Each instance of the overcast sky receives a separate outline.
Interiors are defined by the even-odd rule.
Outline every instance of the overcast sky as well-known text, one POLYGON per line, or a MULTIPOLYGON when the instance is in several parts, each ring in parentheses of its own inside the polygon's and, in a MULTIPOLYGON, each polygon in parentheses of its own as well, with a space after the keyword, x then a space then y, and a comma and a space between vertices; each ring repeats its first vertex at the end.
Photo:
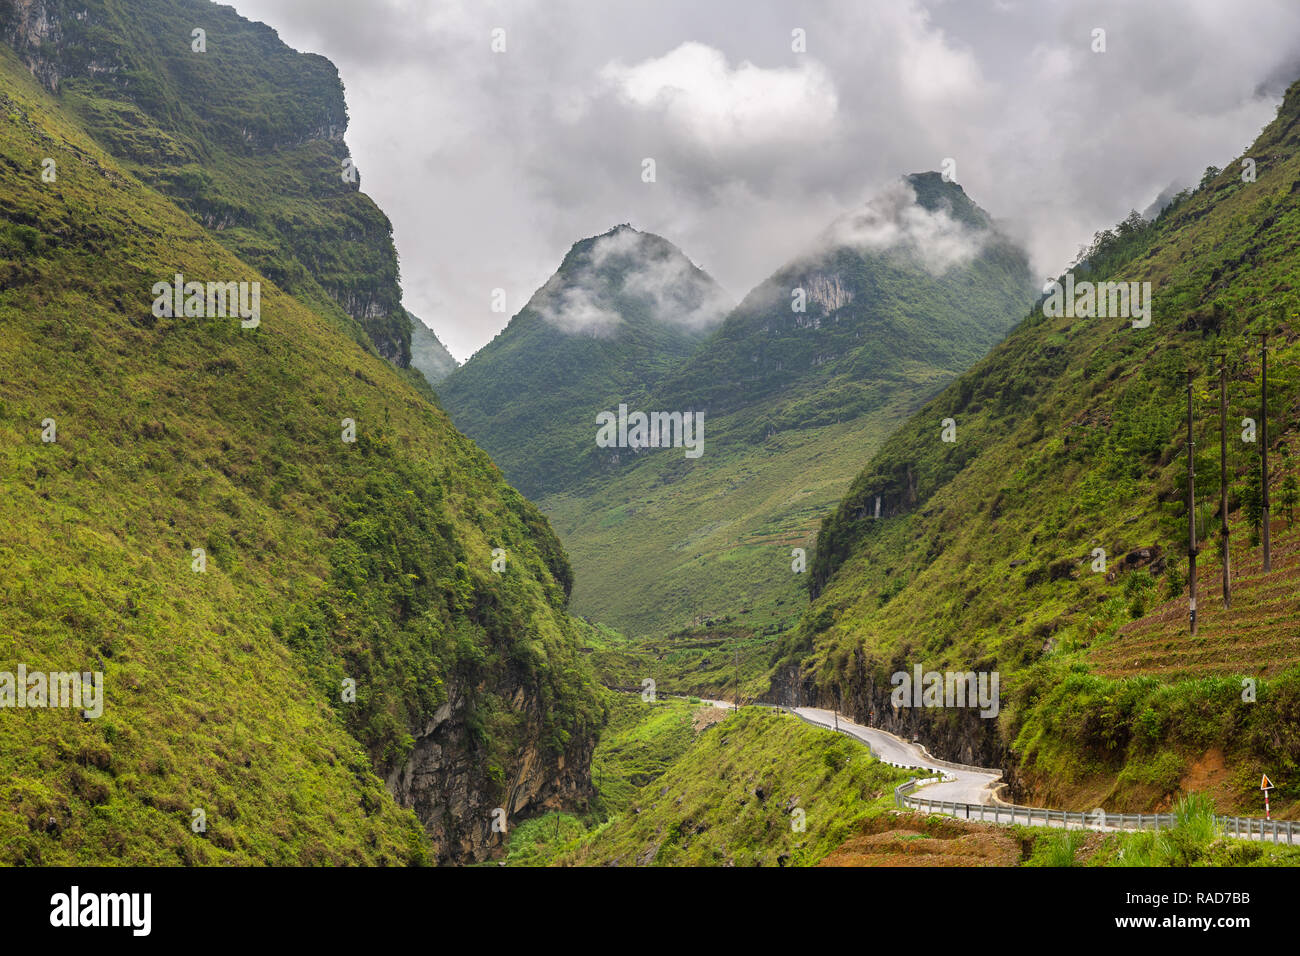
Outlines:
POLYGON ((903 173, 936 169, 949 157, 966 192, 1027 245, 1040 276, 1057 275, 1096 231, 1147 205, 1170 182, 1196 183, 1207 164, 1222 165, 1244 150, 1272 116, 1288 83, 1300 75, 1300 5, 1293 0, 1113 0, 805 0, 798 2, 671 0, 225 0, 245 16, 268 23, 294 48, 323 54, 338 65, 351 114, 347 138, 365 189, 393 221, 407 308, 425 320, 461 361, 486 343, 549 277, 573 242, 624 222, 670 239, 738 299, 826 229, 903 173), (507 314, 491 312, 492 289, 507 291, 507 314), (657 182, 642 182, 642 159, 655 158, 657 182), (505 30, 505 53, 492 52, 493 29, 505 30), (795 29, 805 31, 806 53, 791 50, 795 29), (1096 28, 1105 29, 1105 52, 1093 52, 1096 28))

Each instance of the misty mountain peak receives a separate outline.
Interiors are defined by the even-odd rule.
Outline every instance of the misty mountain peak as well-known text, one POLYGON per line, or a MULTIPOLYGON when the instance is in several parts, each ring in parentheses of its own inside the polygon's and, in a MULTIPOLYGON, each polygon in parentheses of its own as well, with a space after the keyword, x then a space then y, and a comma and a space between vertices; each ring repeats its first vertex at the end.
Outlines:
POLYGON ((864 257, 880 255, 912 261, 938 277, 956 267, 966 265, 979 255, 993 235, 993 224, 987 214, 968 198, 960 185, 944 180, 939 173, 927 172, 902 177, 875 194, 862 206, 835 221, 822 236, 822 253, 848 249, 864 257))
POLYGON ((558 270, 530 301, 527 308, 563 332, 607 337, 628 323, 672 326, 693 333, 715 327, 732 304, 720 287, 669 240, 622 223, 599 235, 581 240, 572 246, 558 270))
POLYGON ((992 223, 987 213, 971 200, 959 183, 945 179, 941 173, 933 171, 908 174, 903 180, 914 190, 917 204, 931 212, 945 211, 954 219, 976 229, 991 228, 992 223))

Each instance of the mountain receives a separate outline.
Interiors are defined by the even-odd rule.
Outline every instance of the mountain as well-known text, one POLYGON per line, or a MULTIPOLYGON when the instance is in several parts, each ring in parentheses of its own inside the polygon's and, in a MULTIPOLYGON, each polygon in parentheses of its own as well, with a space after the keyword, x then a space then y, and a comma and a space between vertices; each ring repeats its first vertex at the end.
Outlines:
POLYGON ((676 650, 667 645, 653 654, 653 664, 667 686, 704 692, 740 671, 761 679, 772 636, 795 624, 805 605, 796 547, 810 552, 819 519, 837 503, 883 437, 1002 338, 1036 294, 1025 255, 964 192, 934 172, 905 177, 828 227, 808 249, 750 292, 688 359, 664 378, 639 407, 705 413, 704 453, 693 461, 674 449, 587 449, 587 480, 538 498, 575 562, 574 609, 641 639, 686 630, 676 650))
POLYGON ((719 286, 667 240, 624 224, 573 245, 557 271, 498 335, 444 381, 437 393, 459 428, 485 448, 516 487, 531 496, 563 487, 590 474, 595 458, 596 416, 634 398, 689 357, 729 305, 719 286))
POLYGON ((544 516, 509 485, 485 454, 453 427, 424 384, 351 337, 356 324, 307 285, 301 300, 256 266, 281 255, 250 226, 206 225, 157 183, 153 162, 120 160, 113 126, 85 118, 98 109, 135 119, 142 144, 167 142, 130 98, 170 100, 193 22, 207 23, 209 55, 201 101, 172 104, 224 147, 201 165, 177 139, 177 162, 220 183, 270 184, 308 149, 319 148, 319 184, 285 201, 310 221, 334 224, 340 208, 374 209, 336 185, 335 141, 299 141, 338 89, 333 68, 273 45, 271 32, 217 6, 35 2, 0 6, 12 48, 0 44, 0 648, 0 860, 8 864, 367 864, 482 860, 502 843, 497 820, 580 802, 591 792, 587 764, 603 715, 578 649, 579 624, 565 612, 572 572, 544 516), (72 700, 68 676, 58 706, 45 697, 46 675, 83 675, 103 692, 72 700), (138 34, 151 10, 163 40, 138 34), (16 697, 16 676, 27 671, 31 696, 16 697), (179 273, 187 285, 174 311, 172 282, 179 273), (183 52, 141 55, 173 41, 183 52), (227 137, 246 128, 247 150, 227 137), (129 92, 108 100, 104 83, 129 92))
POLYGON ((783 267, 749 293, 692 361, 665 382, 660 392, 688 406, 705 408, 714 418, 743 410, 750 421, 740 440, 760 440, 775 432, 838 421, 877 408, 885 385, 973 364, 1012 326, 1012 318, 1034 294, 1023 250, 996 229, 987 214, 968 198, 961 186, 932 172, 907 176, 828 228, 809 251, 783 267))
MULTIPOLYGON (((1300 753, 1295 710, 1300 696, 1296 541, 1282 498, 1296 502, 1296 467, 1284 449, 1294 446, 1300 401, 1295 275, 1300 264, 1300 88, 1293 85, 1273 121, 1245 153, 1169 203, 1153 222, 1134 215, 1100 234, 1058 289, 1075 284, 1075 311, 1052 289, 993 352, 941 392, 882 445, 820 528, 812 571, 812 605, 785 645, 774 694, 838 704, 855 719, 924 738, 937 755, 970 763, 1004 762, 1017 801, 1073 809, 1164 808, 1180 790, 1209 789, 1222 810, 1258 808, 1260 774, 1295 770, 1300 753), (928 670, 999 672, 1003 703, 998 718, 982 720, 967 709, 892 707, 892 673, 928 670), (1262 331, 1271 328, 1267 438, 1272 454, 1274 571, 1262 571, 1258 529, 1262 331), (1228 357, 1228 478, 1235 594, 1230 612, 1221 607, 1218 352, 1228 357), (1195 638, 1188 630, 1187 372, 1191 369, 1194 426, 1201 626, 1195 638), (1111 296, 1083 283, 1132 282, 1128 316, 1111 311, 1111 296), (1092 293, 1108 317, 1083 314, 1092 293), (944 441, 943 420, 953 419, 955 441, 944 441)), ((1289 813, 1300 790, 1275 792, 1274 812, 1289 813)))
POLYGON ((0 37, 126 172, 171 199, 232 252, 318 312, 343 324, 352 336, 398 366, 410 364, 410 329, 401 302, 397 259, 387 218, 360 189, 360 180, 344 142, 348 119, 342 84, 334 65, 321 56, 297 53, 281 42, 273 28, 242 19, 232 8, 200 0, 3 0, 0 4, 0 37))
POLYGON ((409 312, 411 335, 410 340, 411 366, 423 374, 431 385, 437 385, 460 365, 446 349, 433 331, 418 318, 409 312))

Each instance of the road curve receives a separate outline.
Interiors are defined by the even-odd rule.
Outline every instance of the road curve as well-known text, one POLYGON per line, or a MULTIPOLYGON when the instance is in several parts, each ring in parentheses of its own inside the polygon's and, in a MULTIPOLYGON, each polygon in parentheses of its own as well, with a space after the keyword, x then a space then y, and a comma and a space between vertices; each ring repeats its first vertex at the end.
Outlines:
MULTIPOLYGON (((1013 808, 996 795, 992 785, 1001 778, 1001 771, 964 766, 934 758, 922 747, 881 729, 863 726, 826 709, 805 707, 782 708, 811 724, 828 729, 836 728, 867 746, 879 759, 895 765, 941 771, 945 777, 932 783, 920 783, 915 792, 932 801, 1004 808, 997 812, 1004 816, 1013 808)), ((1139 814, 1115 814, 1085 821, 1058 819, 1054 815, 1063 811, 1034 808, 1032 820, 1025 812, 1030 808, 1016 807, 1014 812, 1027 817, 1022 821, 1013 815, 1010 822, 1034 826, 1074 828, 1082 827, 1103 832, 1124 832, 1143 827, 1139 814), (1127 819, 1138 815, 1137 824, 1127 819)), ((1264 833, 1266 822, 1252 817, 1249 822, 1258 828, 1245 834, 1227 832, 1226 818, 1219 817, 1225 836, 1241 839, 1277 842, 1291 842, 1290 830, 1264 833)), ((957 813, 955 808, 932 808, 927 812, 942 812, 971 819, 969 811, 957 813)), ((731 709, 735 706, 729 702, 705 699, 704 704, 731 709)), ((1243 822, 1248 818, 1233 818, 1243 822)))
POLYGON ((792 709, 795 714, 810 723, 833 729, 837 720, 840 731, 861 741, 880 759, 896 765, 937 770, 946 775, 943 781, 924 785, 923 792, 928 799, 989 805, 1001 802, 995 796, 991 787, 1001 776, 1001 771, 992 769, 977 770, 963 767, 932 757, 922 748, 883 730, 859 725, 841 715, 837 718, 832 711, 818 708, 801 707, 792 709))

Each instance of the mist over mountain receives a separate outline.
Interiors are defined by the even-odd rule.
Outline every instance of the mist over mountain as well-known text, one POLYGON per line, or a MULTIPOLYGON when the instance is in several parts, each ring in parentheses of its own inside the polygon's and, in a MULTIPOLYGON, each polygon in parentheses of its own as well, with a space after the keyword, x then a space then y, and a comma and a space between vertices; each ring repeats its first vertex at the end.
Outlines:
POLYGON ((631 400, 684 363, 729 307, 724 291, 669 241, 624 224, 574 244, 554 274, 500 334, 442 382, 438 394, 458 426, 490 453, 510 480, 529 495, 560 487, 588 473, 598 414, 631 400))
POLYGON ((1025 252, 1000 232, 957 183, 945 182, 937 172, 906 177, 865 205, 833 222, 809 251, 789 262, 748 294, 703 347, 658 389, 660 401, 703 408, 715 415, 749 412, 741 427, 748 436, 847 419, 881 404, 881 386, 943 369, 960 369, 976 360, 1012 326, 1016 305, 1035 295, 1025 252))

